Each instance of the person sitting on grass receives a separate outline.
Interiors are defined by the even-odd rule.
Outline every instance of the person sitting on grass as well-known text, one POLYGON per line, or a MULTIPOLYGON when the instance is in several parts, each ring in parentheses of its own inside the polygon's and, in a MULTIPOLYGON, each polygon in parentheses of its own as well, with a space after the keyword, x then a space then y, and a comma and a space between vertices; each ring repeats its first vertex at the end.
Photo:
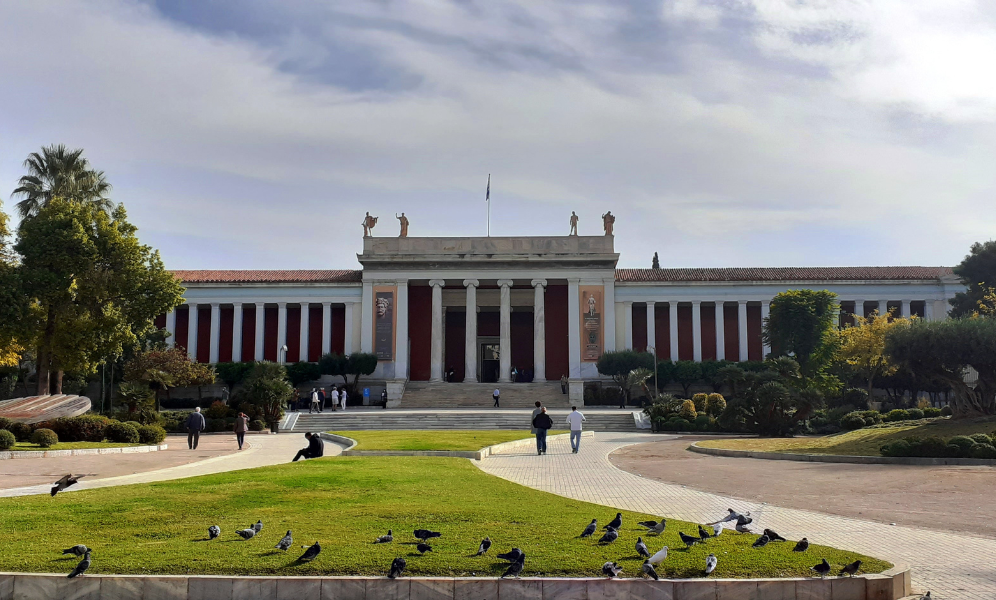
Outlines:
POLYGON ((292 462, 296 462, 301 458, 309 459, 322 457, 324 453, 324 444, 319 434, 308 432, 304 435, 309 441, 308 447, 300 450, 294 458, 292 462))

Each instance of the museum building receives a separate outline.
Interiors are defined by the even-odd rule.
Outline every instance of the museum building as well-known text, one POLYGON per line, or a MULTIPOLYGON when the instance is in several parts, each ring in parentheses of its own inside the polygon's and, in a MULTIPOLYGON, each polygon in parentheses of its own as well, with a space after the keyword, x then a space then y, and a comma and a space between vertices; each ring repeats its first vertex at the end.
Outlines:
POLYGON ((407 381, 500 382, 570 380, 571 398, 581 395, 583 381, 599 378, 595 364, 602 352, 625 349, 654 351, 659 360, 760 360, 768 353, 760 333, 773 296, 788 289, 831 290, 840 298, 842 325, 856 312, 863 315, 884 311, 931 320, 946 318, 948 302, 963 286, 948 267, 673 268, 618 269, 611 228, 602 236, 515 237, 364 237, 362 254, 357 255, 362 270, 174 270, 186 289, 184 305, 156 321, 171 333, 170 343, 184 347, 192 358, 205 363, 263 360, 282 362, 317 361, 323 353, 372 352, 381 359, 372 379, 384 380, 390 397, 400 397, 407 381))

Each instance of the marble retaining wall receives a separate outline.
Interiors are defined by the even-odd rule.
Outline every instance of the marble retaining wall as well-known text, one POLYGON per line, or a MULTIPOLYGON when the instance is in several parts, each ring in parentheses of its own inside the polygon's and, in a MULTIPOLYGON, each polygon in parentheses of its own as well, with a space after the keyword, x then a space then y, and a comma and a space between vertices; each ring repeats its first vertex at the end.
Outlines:
POLYGON ((750 458, 768 460, 783 460, 805 462, 815 462, 861 464, 884 464, 926 466, 996 466, 996 459, 948 458, 894 457, 812 454, 800 454, 728 449, 705 447, 698 446, 697 442, 689 446, 688 450, 698 453, 716 456, 739 458, 750 458))
POLYGON ((0 460, 11 459, 33 459, 85 455, 112 454, 145 453, 168 449, 167 443, 159 445, 132 446, 126 447, 58 450, 38 451, 0 451, 0 460))
MULTIPOLYGON (((319 434, 323 439, 345 446, 341 456, 420 456, 465 458, 479 460, 494 454, 500 454, 528 448, 535 448, 535 438, 531 437, 498 444, 486 447, 478 451, 401 451, 379 450, 352 450, 358 443, 351 438, 323 432, 319 434)), ((548 442, 559 439, 569 439, 569 434, 548 435, 548 442)), ((593 437, 595 432, 589 431, 582 432, 582 437, 593 437)))

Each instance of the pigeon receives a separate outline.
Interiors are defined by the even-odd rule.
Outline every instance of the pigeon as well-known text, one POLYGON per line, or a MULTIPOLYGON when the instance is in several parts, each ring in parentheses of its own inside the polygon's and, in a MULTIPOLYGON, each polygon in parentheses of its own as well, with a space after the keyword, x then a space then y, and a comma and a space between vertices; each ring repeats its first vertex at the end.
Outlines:
POLYGON ((587 526, 580 536, 582 538, 591 537, 597 529, 597 519, 592 519, 591 523, 587 526))
POLYGON ((252 530, 253 528, 256 533, 258 533, 262 530, 263 526, 261 520, 258 520, 257 523, 252 526, 252 530))
POLYGON ((679 531, 679 537, 683 543, 685 543, 686 547, 689 547, 693 545, 702 541, 700 538, 687 535, 679 531))
POLYGON ((393 541, 393 530, 389 529, 387 535, 380 536, 376 539, 374 543, 389 543, 393 541))
POLYGON ((763 534, 767 536, 770 541, 780 541, 782 542, 787 541, 786 539, 770 529, 764 529, 763 534))
POLYGON ((406 560, 400 557, 399 558, 395 558, 392 562, 388 578, 393 579, 401 576, 406 567, 406 560))
POLYGON ((718 563, 717 557, 713 554, 709 554, 706 559, 705 575, 710 575, 715 569, 718 563))
POLYGON ((714 532, 713 537, 718 537, 724 530, 725 529, 722 524, 718 523, 714 525, 713 524, 714 532))
POLYGON ((524 566, 525 554, 521 553, 516 561, 512 562, 508 567, 501 577, 502 578, 509 576, 518 577, 521 573, 524 566))
POLYGON ((700 539, 704 540, 710 538, 708 537, 712 537, 700 524, 698 527, 698 531, 700 539))
POLYGON ((641 521, 636 524, 643 526, 648 529, 653 529, 658 526, 659 521, 649 520, 647 521, 641 521))
POLYGON ((432 552, 432 547, 428 544, 423 542, 419 542, 416 547, 420 554, 423 554, 427 552, 432 552))
POLYGON ((441 537, 441 533, 428 530, 424 529, 418 529, 414 531, 414 537, 424 542, 425 541, 432 538, 441 537))
POLYGON ((655 580, 659 580, 659 577, 653 565, 649 560, 645 560, 641 568, 643 573, 651 577, 655 580))
POLYGON ((804 552, 809 549, 809 544, 808 539, 804 537, 799 541, 797 543, 793 549, 793 552, 804 552))
POLYGON ((611 579, 616 577, 624 570, 615 562, 606 562, 602 568, 602 574, 611 579))
POLYGON ((769 536, 765 535, 761 535, 752 545, 753 548, 759 548, 763 547, 768 544, 770 540, 769 536))
POLYGON ((68 576, 68 578, 74 578, 83 575, 90 566, 91 564, 91 550, 87 549, 82 560, 76 567, 68 576))
POLYGON ((665 546, 647 560, 652 564, 657 564, 661 562, 667 558, 668 552, 668 548, 669 547, 665 546))
POLYGON ((753 519, 746 515, 739 515, 738 513, 736 520, 738 526, 745 526, 752 523, 753 519))
POLYGON ((524 554, 520 548, 514 548, 507 553, 499 554, 498 553, 497 558, 505 560, 509 562, 516 562, 524 554))
POLYGON ((730 508, 726 517, 713 523, 709 523, 708 525, 713 526, 720 523, 733 522, 738 520, 742 516, 731 508, 730 508))
POLYGON ((476 555, 480 556, 486 553, 491 547, 492 543, 489 537, 487 537, 481 541, 478 551, 476 555))
POLYGON ((213 525, 208 528, 209 540, 215 539, 220 536, 221 532, 220 527, 216 525, 213 525))
POLYGON ((320 543, 317 540, 314 545, 310 546, 298 560, 300 562, 309 562, 315 559, 321 551, 320 543))
POLYGON ((853 562, 844 566, 840 573, 841 577, 845 574, 850 576, 854 576, 860 568, 862 562, 861 560, 857 560, 853 562))
POLYGON ((289 529, 286 534, 278 543, 275 548, 286 551, 290 548, 293 542, 292 533, 289 529))
POLYGON ((932 600, 931 593, 929 590, 927 593, 922 596, 920 600, 932 600))
POLYGON ((51 496, 55 496, 59 492, 63 491, 69 487, 76 484, 80 478, 84 477, 86 475, 77 475, 67 474, 54 483, 54 487, 51 488, 51 496))
POLYGON ((638 537, 635 548, 639 556, 646 558, 650 558, 650 553, 645 543, 643 542, 642 537, 638 537))
POLYGON ((236 531, 236 534, 243 538, 245 540, 249 540, 255 536, 256 532, 253 528, 249 528, 245 529, 236 531))
POLYGON ((618 533, 615 528, 609 527, 605 534, 599 539, 599 544, 606 544, 610 543, 614 541, 618 538, 618 533))
POLYGON ((607 525, 603 529, 613 528, 617 530, 621 528, 622 521, 622 517, 621 513, 617 513, 616 517, 607 525))
POLYGON ((64 550, 62 552, 63 555, 70 554, 77 556, 81 556, 90 550, 84 545, 80 544, 64 550))
POLYGON ((753 533, 753 531, 746 525, 748 524, 742 524, 738 523, 735 527, 735 530, 740 533, 753 533))
POLYGON ((830 565, 824 557, 821 563, 812 567, 811 569, 819 574, 820 574, 821 578, 825 578, 828 573, 829 573, 831 568, 830 565))

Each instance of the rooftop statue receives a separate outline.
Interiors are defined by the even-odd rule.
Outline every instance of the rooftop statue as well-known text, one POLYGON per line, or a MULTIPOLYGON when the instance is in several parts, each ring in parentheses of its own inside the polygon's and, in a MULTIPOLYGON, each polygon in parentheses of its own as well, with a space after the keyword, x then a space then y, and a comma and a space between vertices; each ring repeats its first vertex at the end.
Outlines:
POLYGON ((372 237, 372 229, 377 225, 378 218, 371 216, 369 212, 367 212, 362 224, 364 231, 364 237, 372 237))
POLYGON ((408 234, 409 221, 404 212, 403 211, 399 217, 396 213, 396 217, 400 223, 400 232, 399 237, 406 238, 408 234))
POLYGON ((603 226, 606 236, 613 236, 613 229, 615 221, 615 217, 611 213, 611 211, 609 211, 602 215, 603 222, 603 226))
POLYGON ((569 235, 578 236, 577 227, 578 221, 578 217, 573 210, 570 220, 571 229, 569 235))

